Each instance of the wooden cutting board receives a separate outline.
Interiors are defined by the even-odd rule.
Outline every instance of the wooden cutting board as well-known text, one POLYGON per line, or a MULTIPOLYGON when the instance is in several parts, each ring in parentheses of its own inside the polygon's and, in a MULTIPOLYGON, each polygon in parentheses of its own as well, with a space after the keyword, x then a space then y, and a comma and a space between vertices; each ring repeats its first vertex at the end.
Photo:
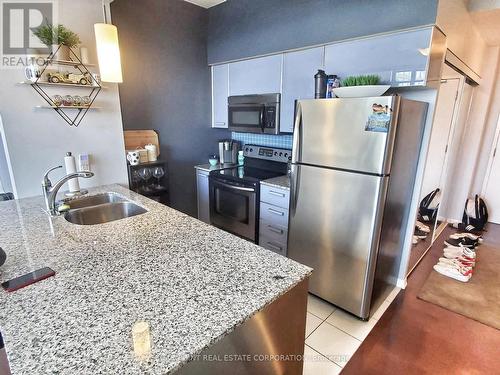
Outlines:
POLYGON ((152 144, 156 145, 157 150, 157 154, 160 155, 160 148, 158 135, 156 131, 152 130, 124 130, 125 150, 134 150, 138 148, 143 148, 147 144, 152 144))

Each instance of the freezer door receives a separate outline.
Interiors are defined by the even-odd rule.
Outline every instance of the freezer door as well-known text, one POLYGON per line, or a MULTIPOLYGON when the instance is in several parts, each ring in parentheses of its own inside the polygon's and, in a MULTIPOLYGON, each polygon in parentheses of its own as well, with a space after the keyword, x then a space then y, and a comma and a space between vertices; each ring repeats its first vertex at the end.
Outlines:
POLYGON ((292 165, 292 175, 288 246, 288 257, 314 268, 309 285, 312 293, 362 318, 367 318, 369 314, 374 271, 380 234, 381 221, 386 190, 389 177, 383 177, 302 165, 292 165))
POLYGON ((377 174, 389 174, 395 132, 396 128, 399 97, 393 96, 380 97, 301 100, 297 101, 292 162, 377 174))

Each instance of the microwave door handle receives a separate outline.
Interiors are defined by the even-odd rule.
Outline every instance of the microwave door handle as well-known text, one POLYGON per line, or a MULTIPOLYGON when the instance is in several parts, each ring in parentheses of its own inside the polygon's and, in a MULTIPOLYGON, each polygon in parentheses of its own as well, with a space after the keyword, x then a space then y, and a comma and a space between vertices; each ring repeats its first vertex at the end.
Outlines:
POLYGON ((264 122, 265 116, 265 105, 263 105, 261 106, 260 115, 260 121, 261 129, 264 134, 265 131, 265 126, 264 122))

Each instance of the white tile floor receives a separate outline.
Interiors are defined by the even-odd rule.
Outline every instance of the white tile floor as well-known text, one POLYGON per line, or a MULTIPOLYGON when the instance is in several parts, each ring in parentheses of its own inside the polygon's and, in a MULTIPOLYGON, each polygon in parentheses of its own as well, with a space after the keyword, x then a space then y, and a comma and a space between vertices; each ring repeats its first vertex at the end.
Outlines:
POLYGON ((342 369, 372 329, 399 292, 400 288, 395 288, 368 322, 364 322, 326 302, 310 294, 308 300, 306 327, 306 335, 304 355, 304 375, 322 375, 339 374, 342 369))

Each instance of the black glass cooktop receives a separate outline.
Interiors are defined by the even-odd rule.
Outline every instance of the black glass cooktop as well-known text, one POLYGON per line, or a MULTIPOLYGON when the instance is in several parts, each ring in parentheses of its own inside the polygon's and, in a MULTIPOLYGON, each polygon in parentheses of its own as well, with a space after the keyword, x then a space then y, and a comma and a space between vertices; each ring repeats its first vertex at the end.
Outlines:
POLYGON ((263 169, 250 167, 246 166, 237 167, 211 172, 211 175, 220 176, 220 177, 238 181, 258 182, 272 178, 284 175, 283 172, 272 171, 263 169))

